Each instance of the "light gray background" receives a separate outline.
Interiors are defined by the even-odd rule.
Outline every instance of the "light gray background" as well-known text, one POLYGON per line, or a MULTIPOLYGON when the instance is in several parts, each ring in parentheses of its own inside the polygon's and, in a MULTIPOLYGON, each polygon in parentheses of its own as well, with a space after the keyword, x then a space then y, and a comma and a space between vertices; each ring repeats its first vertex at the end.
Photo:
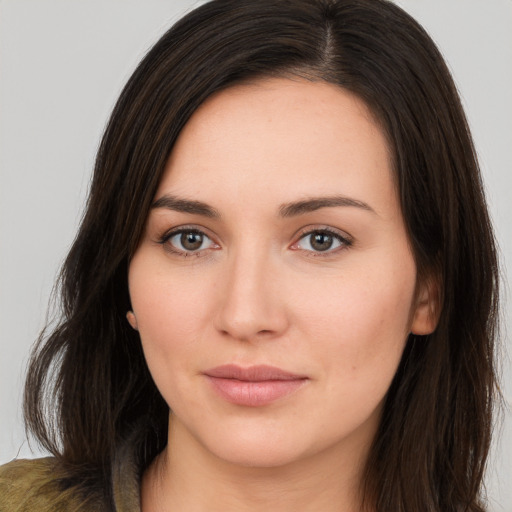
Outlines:
MULTIPOLYGON (((56 273, 74 236, 87 190, 96 148, 109 112, 123 85, 144 53, 169 25, 198 2, 186 0, 0 0, 0 464, 16 457, 30 457, 41 452, 31 452, 25 440, 20 411, 23 376, 30 346, 44 323, 47 302, 56 273)), ((419 20, 439 45, 453 72, 465 105, 480 157, 490 205, 505 266, 512 268, 512 87, 512 0, 398 0, 399 4, 419 20)), ((512 512, 512 416, 506 412, 501 442, 496 444, 487 478, 491 512, 512 512)), ((512 405, 512 375, 509 358, 503 357, 503 388, 508 404, 512 405)), ((511 344, 505 328, 512 325, 512 308, 509 300, 503 307, 503 345, 511 344)))

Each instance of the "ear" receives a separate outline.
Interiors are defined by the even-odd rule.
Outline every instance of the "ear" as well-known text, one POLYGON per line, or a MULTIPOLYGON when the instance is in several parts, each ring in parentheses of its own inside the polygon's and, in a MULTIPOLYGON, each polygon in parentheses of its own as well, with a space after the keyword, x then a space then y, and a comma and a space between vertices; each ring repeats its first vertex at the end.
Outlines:
POLYGON ((426 335, 430 334, 436 329, 439 318, 441 306, 441 293, 439 279, 437 276, 429 276, 421 280, 418 285, 410 329, 413 334, 420 335, 426 335))
POLYGON ((126 315, 127 320, 131 326, 134 330, 138 330, 138 327, 137 320, 133 311, 128 311, 126 315))

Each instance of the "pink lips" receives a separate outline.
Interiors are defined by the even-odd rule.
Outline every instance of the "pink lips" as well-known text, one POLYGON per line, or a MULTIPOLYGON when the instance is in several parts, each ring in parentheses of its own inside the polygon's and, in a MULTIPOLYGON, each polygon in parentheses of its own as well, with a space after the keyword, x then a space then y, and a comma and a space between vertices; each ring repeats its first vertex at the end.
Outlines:
POLYGON ((234 404, 255 407, 269 404, 291 393, 299 388, 308 380, 305 376, 293 374, 272 366, 262 365, 243 368, 236 365, 229 364, 213 368, 205 372, 214 389, 221 397, 234 404))

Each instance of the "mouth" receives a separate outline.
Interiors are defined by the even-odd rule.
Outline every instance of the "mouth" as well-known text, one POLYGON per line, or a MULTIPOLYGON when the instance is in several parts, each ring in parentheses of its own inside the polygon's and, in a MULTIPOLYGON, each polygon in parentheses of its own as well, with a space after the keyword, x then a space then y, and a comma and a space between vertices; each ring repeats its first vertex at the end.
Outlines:
POLYGON ((220 397, 229 402, 240 406, 257 407, 269 404, 287 396, 299 389, 309 380, 307 376, 291 373, 273 366, 261 365, 244 368, 236 365, 229 364, 220 366, 207 370, 204 374, 210 382, 214 390, 220 397))

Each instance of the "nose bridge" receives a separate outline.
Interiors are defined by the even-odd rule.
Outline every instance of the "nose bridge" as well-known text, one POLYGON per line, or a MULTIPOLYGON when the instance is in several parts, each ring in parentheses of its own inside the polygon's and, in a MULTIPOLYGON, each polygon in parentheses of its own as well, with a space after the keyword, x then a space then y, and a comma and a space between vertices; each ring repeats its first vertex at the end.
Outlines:
POLYGON ((274 335, 281 333, 286 328, 286 315, 283 306, 280 302, 278 271, 276 264, 271 257, 267 248, 253 244, 242 245, 232 251, 227 260, 224 284, 220 289, 218 320, 217 328, 223 332, 237 339, 248 340, 261 334, 274 335))

